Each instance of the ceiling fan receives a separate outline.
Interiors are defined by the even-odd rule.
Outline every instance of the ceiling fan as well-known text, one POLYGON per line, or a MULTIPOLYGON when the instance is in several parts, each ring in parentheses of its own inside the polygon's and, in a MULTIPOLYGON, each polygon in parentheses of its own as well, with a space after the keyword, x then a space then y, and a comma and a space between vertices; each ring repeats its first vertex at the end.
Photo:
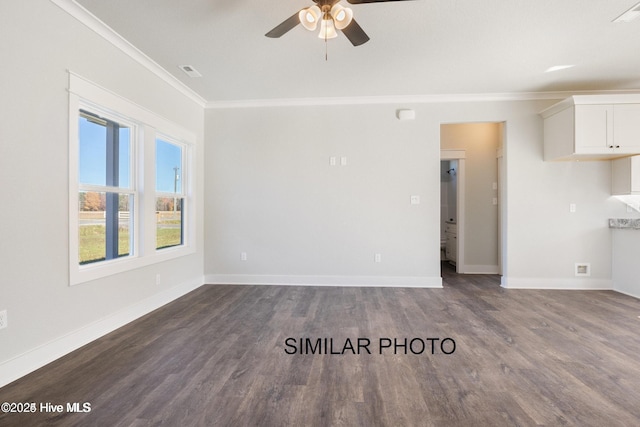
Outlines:
MULTIPOLYGON (((314 5, 303 9, 296 13, 264 35, 271 38, 279 38, 299 24, 302 24, 308 31, 314 31, 320 22, 320 32, 318 37, 326 40, 337 37, 337 30, 341 30, 344 34, 354 46, 362 45, 368 41, 369 37, 354 19, 352 10, 341 5, 338 0, 313 0, 314 5)), ((375 3, 379 2, 398 1, 407 1, 405 0, 346 0, 351 4, 375 3)))

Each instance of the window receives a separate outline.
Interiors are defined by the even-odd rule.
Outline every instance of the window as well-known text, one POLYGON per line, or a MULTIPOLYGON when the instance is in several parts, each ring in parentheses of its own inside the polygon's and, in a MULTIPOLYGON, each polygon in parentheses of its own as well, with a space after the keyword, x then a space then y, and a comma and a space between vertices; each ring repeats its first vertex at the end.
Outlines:
POLYGON ((133 239, 135 232, 131 213, 135 205, 136 192, 131 178, 132 152, 131 125, 125 125, 109 119, 98 113, 80 110, 78 117, 79 151, 78 204, 78 261, 81 265, 133 255, 133 239))
POLYGON ((191 167, 195 138, 194 134, 141 107, 70 72, 69 87, 69 263, 70 284, 74 285, 195 253, 196 249, 195 220, 191 167))
POLYGON ((184 226, 183 215, 185 207, 182 174, 184 170, 183 153, 184 149, 181 144, 170 142, 163 138, 157 138, 156 144, 156 249, 160 249, 182 245, 184 240, 184 226))

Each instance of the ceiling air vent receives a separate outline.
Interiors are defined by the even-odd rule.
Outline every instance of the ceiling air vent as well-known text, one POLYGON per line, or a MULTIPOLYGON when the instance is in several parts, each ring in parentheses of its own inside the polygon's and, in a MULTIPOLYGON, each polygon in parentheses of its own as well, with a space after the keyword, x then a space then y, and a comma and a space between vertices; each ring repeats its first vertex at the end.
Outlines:
POLYGON ((615 19, 614 18, 613 22, 620 23, 620 22, 627 23, 632 21, 639 17, 640 17, 640 3, 638 3, 621 15, 615 19))
POLYGON ((202 77, 202 75, 193 67, 189 65, 179 65, 179 68, 183 71, 190 77, 194 78, 195 77, 202 77))

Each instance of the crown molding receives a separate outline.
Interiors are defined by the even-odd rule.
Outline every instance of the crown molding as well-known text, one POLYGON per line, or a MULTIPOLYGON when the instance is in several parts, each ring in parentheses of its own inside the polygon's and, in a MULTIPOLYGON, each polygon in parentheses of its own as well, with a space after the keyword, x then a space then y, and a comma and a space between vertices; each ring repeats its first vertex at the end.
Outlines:
POLYGON ((538 100, 562 100, 569 97, 579 95, 601 95, 638 94, 640 90, 618 91, 560 91, 497 93, 447 94, 372 96, 337 97, 292 98, 208 101, 169 72, 116 32, 110 27, 74 0, 49 0, 53 3, 146 68, 171 86, 203 108, 210 109, 256 108, 265 107, 318 106, 393 104, 419 104, 481 102, 529 101, 538 100))
POLYGON ((119 49, 125 54, 142 65, 175 89, 202 107, 206 107, 207 103, 205 99, 187 86, 161 66, 125 39, 97 17, 80 5, 74 0, 49 0, 103 38, 119 49))
POLYGON ((206 109, 222 109, 245 108, 304 106, 366 105, 381 104, 423 104, 446 103, 475 102, 494 102, 548 100, 562 100, 571 96, 584 95, 606 95, 639 94, 638 90, 630 90, 628 91, 561 91, 498 93, 454 94, 410 95, 386 96, 338 97, 314 98, 293 98, 217 101, 210 101, 206 103, 206 109))

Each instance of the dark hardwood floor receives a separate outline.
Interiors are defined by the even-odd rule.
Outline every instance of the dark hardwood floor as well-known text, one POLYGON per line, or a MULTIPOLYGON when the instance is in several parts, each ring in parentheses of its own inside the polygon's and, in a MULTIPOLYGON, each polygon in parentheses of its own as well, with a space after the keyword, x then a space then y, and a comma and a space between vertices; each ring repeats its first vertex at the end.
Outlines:
POLYGON ((37 403, 36 414, 0 413, 1 426, 156 426, 337 426, 639 426, 640 418, 640 301, 611 291, 587 291, 506 290, 500 287, 498 276, 482 275, 459 276, 444 266, 445 289, 300 287, 280 286, 205 286, 1 389, 0 402, 37 403), (289 338, 333 339, 333 352, 341 352, 348 337, 354 346, 343 354, 300 354, 299 341, 285 341, 289 338), (66 403, 90 403, 90 413, 67 413, 66 403), (63 413, 42 413, 40 405, 48 403, 65 405, 63 413), (380 338, 402 345, 407 338, 407 355, 401 346, 380 349, 380 338))

